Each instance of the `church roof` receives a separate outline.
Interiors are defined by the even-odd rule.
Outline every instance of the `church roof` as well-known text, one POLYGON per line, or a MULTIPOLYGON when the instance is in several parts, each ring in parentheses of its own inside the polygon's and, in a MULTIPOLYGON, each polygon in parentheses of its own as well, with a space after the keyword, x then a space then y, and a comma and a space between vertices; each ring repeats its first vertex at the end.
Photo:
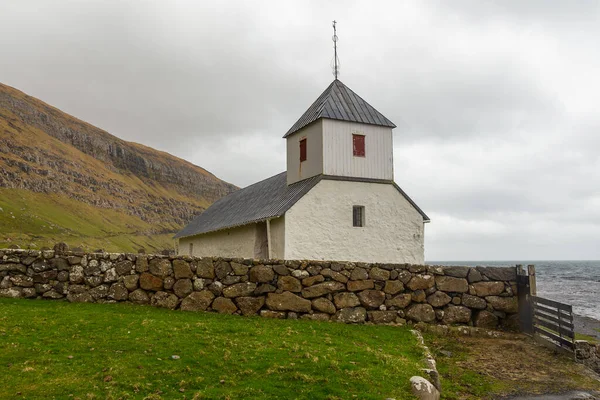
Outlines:
POLYGON ((344 177, 324 175, 319 175, 288 185, 286 171, 232 193, 218 200, 191 222, 182 230, 176 234, 174 238, 187 237, 240 226, 282 216, 320 181, 324 179, 392 184, 423 217, 427 223, 430 219, 395 182, 375 179, 344 177))
POLYGON ((195 235, 243 225, 281 216, 312 188, 322 177, 317 176, 289 185, 287 183, 287 173, 283 172, 279 174, 234 192, 218 200, 196 218, 181 231, 175 235, 175 238, 195 235))
POLYGON ((285 138, 313 122, 321 118, 326 118, 389 127, 394 128, 397 126, 384 116, 378 111, 336 78, 329 86, 317 99, 300 118, 288 131, 284 136, 285 138))

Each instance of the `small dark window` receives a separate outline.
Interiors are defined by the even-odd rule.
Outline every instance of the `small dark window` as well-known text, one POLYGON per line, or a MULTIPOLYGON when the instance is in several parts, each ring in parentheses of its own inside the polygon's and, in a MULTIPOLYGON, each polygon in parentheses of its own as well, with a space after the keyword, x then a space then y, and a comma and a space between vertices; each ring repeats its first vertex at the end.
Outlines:
POLYGON ((189 255, 192 256, 193 256, 193 243, 190 243, 189 246, 189 255))
POLYGON ((353 134, 353 155, 359 157, 365 157, 365 135, 353 134))
POLYGON ((365 224, 365 207, 363 206, 353 206, 353 226, 356 227, 363 227, 365 224))
POLYGON ((299 143, 300 143, 300 162, 305 161, 306 161, 307 157, 307 149, 306 145, 307 140, 306 139, 302 139, 299 143))

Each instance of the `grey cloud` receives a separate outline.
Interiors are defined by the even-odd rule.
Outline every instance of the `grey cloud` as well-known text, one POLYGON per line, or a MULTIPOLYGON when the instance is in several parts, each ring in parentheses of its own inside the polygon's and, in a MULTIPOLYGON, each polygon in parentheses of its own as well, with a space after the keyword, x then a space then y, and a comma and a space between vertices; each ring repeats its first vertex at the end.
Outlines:
POLYGON ((332 80, 329 64, 332 58, 331 19, 339 20, 341 80, 398 125, 395 134, 395 173, 398 182, 434 220, 426 229, 426 258, 600 258, 591 237, 600 233, 600 116, 597 112, 600 88, 597 72, 600 62, 595 41, 600 34, 599 2, 498 1, 316 2, 214 2, 56 1, 26 0, 4 4, 0 16, 0 80, 127 140, 140 142, 189 160, 242 187, 275 174, 285 169, 285 132, 332 80))

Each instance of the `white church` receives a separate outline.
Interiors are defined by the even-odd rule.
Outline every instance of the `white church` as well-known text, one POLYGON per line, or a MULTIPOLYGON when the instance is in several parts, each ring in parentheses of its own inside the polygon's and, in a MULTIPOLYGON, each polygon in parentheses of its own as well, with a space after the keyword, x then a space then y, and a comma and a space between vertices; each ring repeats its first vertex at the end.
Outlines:
POLYGON ((211 256, 269 259, 304 260, 329 260, 392 263, 424 264, 424 225, 430 219, 394 181, 393 164, 393 123, 336 78, 283 137, 287 142, 287 171, 239 190, 217 201, 176 235, 178 253, 202 257, 211 256))

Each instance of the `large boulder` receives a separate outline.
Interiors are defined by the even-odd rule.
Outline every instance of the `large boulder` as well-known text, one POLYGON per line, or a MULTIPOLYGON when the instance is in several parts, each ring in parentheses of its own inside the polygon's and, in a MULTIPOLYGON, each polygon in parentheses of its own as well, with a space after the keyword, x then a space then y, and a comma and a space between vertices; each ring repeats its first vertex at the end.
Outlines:
POLYGON ((457 278, 449 276, 436 276, 435 280, 436 282, 437 289, 445 292, 449 292, 464 293, 468 292, 468 283, 466 279, 462 278, 457 278))
POLYGON ((179 299, 174 294, 162 291, 159 291, 152 296, 151 301, 151 305, 164 308, 175 309, 179 301, 179 299))
POLYGON ((197 261, 196 268, 196 275, 200 278, 211 279, 215 279, 215 272, 212 259, 208 258, 204 258, 197 261))
POLYGON ((296 278, 292 276, 286 275, 278 277, 277 285, 279 289, 283 291, 298 292, 302 291, 302 283, 296 278))
POLYGON ((386 300, 385 304, 388 307, 404 308, 408 306, 412 301, 412 297, 411 294, 406 293, 393 297, 392 299, 386 300))
POLYGON ((451 302, 452 298, 445 293, 440 291, 436 291, 436 292, 427 297, 427 302, 433 306, 434 307, 442 307, 451 302))
POLYGON ((491 329, 495 329, 498 325, 499 319, 494 313, 484 310, 477 312, 474 318, 474 325, 477 327, 491 329))
POLYGON ((430 275, 414 275, 407 284, 407 287, 411 290, 425 290, 430 288, 435 285, 435 280, 434 276, 430 275))
POLYGON ((147 304, 151 301, 148 295, 145 291, 141 289, 136 289, 138 290, 135 290, 129 294, 129 301, 130 301, 137 304, 147 304))
POLYGON ((203 290, 201 291, 192 293, 181 301, 180 309, 184 311, 205 311, 210 305, 215 296, 211 291, 207 290, 203 290))
POLYGON ((366 290, 359 293, 358 296, 360 302, 364 307, 372 309, 377 308, 382 305, 385 300, 385 293, 381 291, 377 290, 366 290))
POLYGON ((212 309, 219 313, 226 314, 232 314, 236 312, 237 308, 231 299, 223 297, 217 297, 212 304, 212 309))
POLYGON ((403 291, 404 290, 404 286, 402 282, 397 280, 387 280, 385 284, 383 291, 387 294, 389 294, 394 295, 403 291))
POLYGON ((493 281, 516 281, 516 267, 477 267, 477 270, 484 276, 493 281))
POLYGON ((177 280, 173 286, 173 292, 180 298, 184 298, 188 296, 193 290, 193 285, 191 280, 186 278, 182 279, 177 280))
POLYGON ((123 283, 119 282, 118 283, 114 283, 110 288, 108 292, 108 297, 115 300, 119 301, 123 301, 127 299, 128 297, 129 292, 123 283))
POLYGON ((477 296, 483 297, 501 294, 504 290, 505 287, 503 282, 496 282, 488 281, 486 282, 478 282, 473 284, 475 291, 477 296))
POLYGON ((347 289, 354 292, 356 291, 360 291, 368 289, 373 289, 374 287, 374 281, 372 280, 359 280, 355 281, 348 281, 347 284, 347 289))
POLYGON ((194 277, 194 275, 192 271, 189 263, 183 260, 177 259, 173 261, 173 270, 175 279, 190 279, 194 277))
POLYGON ((366 309, 359 307, 353 308, 348 308, 340 310, 330 319, 333 321, 347 323, 360 323, 365 322, 366 318, 366 309))
POLYGON ((462 304, 467 307, 474 309, 478 309, 482 310, 486 308, 487 304, 485 299, 467 294, 463 294, 462 299, 462 304))
POLYGON ((361 267, 357 267, 352 270, 350 277, 351 280, 368 280, 369 276, 368 271, 361 267))
POLYGON ((266 283, 271 282, 274 278, 275 274, 272 267, 263 265, 259 265, 252 267, 249 271, 249 280, 252 282, 266 283))
POLYGON ((152 274, 145 272, 141 274, 139 281, 140 287, 145 290, 160 291, 163 287, 163 279, 152 274))
POLYGON ((324 313, 331 314, 335 314, 336 310, 336 308, 334 304, 329 300, 323 297, 312 300, 312 308, 317 311, 324 313))
POLYGON ((270 309, 276 311, 310 312, 312 307, 311 301, 298 296, 288 291, 279 294, 275 293, 268 293, 266 301, 266 306, 270 309))
POLYGON ((329 281, 321 283, 308 287, 304 288, 302 291, 302 296, 305 298, 309 298, 320 297, 327 294, 341 291, 345 289, 345 285, 342 283, 334 281, 329 281))
POLYGON ((390 271, 377 267, 373 267, 369 272, 370 279, 374 280, 385 281, 390 279, 390 271))
POLYGON ((471 311, 469 308, 462 306, 458 306, 450 305, 444 309, 444 314, 442 320, 443 324, 449 325, 459 323, 468 323, 471 319, 471 311))
POLYGON ((446 267, 443 267, 443 269, 444 275, 454 277, 461 278, 465 278, 468 276, 469 272, 472 268, 471 267, 463 266, 450 266, 446 267))
POLYGON ((370 322, 378 324, 383 323, 391 323, 396 321, 397 315, 397 311, 368 311, 367 313, 368 319, 370 322))
POLYGON ((224 296, 229 298, 251 296, 258 286, 252 282, 245 282, 243 283, 238 283, 224 288, 222 292, 224 296))
POLYGON ((258 297, 236 297, 235 301, 238 307, 243 315, 253 315, 257 314, 261 308, 265 303, 265 296, 260 296, 258 297))
POLYGON ((229 262, 220 260, 222 261, 217 262, 214 268, 214 272, 216 276, 216 278, 222 280, 231 273, 233 272, 233 271, 229 262))
POLYGON ((334 300, 335 306, 339 309, 355 307, 360 305, 360 301, 358 297, 352 292, 342 292, 334 294, 334 300))
POLYGON ((432 306, 428 304, 415 304, 411 306, 406 310, 406 316, 407 318, 416 322, 425 322, 427 323, 435 321, 435 312, 432 306))
POLYGON ((492 306, 494 310, 509 313, 518 313, 518 301, 516 297, 507 297, 491 296, 486 297, 486 301, 492 306))
POLYGON ((155 258, 150 261, 149 265, 149 269, 150 273, 158 277, 163 278, 172 275, 173 271, 171 263, 168 259, 159 258, 155 258))

